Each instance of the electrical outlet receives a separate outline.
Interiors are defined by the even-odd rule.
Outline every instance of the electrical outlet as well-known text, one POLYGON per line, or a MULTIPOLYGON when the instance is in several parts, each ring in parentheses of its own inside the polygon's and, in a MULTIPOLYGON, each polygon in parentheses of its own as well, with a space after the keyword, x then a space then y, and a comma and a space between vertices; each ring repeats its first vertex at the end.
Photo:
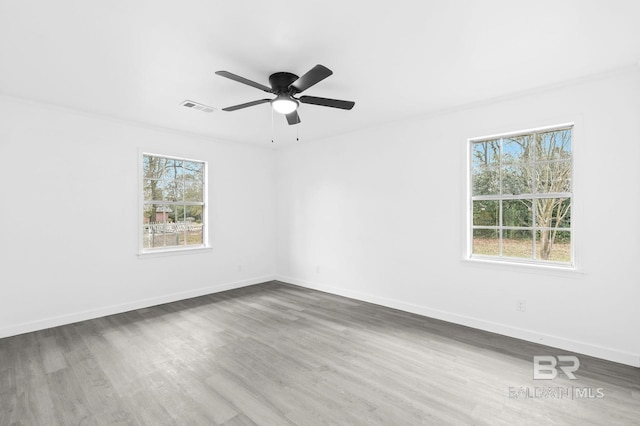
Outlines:
POLYGON ((526 310, 526 301, 522 300, 517 300, 516 309, 517 311, 521 312, 525 312, 526 310))
POLYGON ((243 267, 242 265, 238 265, 237 267, 237 271, 240 272, 242 272, 243 268, 243 267))

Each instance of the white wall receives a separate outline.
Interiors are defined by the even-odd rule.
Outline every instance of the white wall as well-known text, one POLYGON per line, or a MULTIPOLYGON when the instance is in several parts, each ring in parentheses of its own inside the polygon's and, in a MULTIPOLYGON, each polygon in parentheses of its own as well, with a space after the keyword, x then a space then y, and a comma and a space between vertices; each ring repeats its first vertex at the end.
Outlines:
POLYGON ((636 67, 596 78, 452 112, 378 127, 312 143, 302 143, 278 153, 277 195, 278 275, 282 280, 558 347, 640 367, 640 288, 637 263, 640 258, 640 234, 636 223, 640 206, 640 76, 636 67), (464 262, 466 138, 574 121, 575 199, 573 215, 579 272, 548 271, 529 267, 510 267, 464 262), (516 300, 526 300, 527 311, 516 312, 516 300))
POLYGON ((275 276, 286 281, 621 362, 640 367, 639 310, 640 291, 635 265, 640 256, 640 235, 635 222, 640 204, 640 76, 636 69, 610 76, 435 116, 386 125, 322 141, 300 143, 277 153, 258 147, 214 141, 0 96, 0 337, 269 280, 275 276), (467 138, 570 121, 576 122, 574 150, 576 174, 574 215, 580 273, 570 273, 477 264, 462 260, 465 228, 465 144, 467 138), (210 167, 210 251, 178 255, 137 257, 138 195, 138 156, 139 150, 207 160, 210 167), (514 309, 518 298, 528 303, 524 314, 514 309))
POLYGON ((275 260, 274 152, 269 149, 214 141, 7 98, 0 98, 0 322, 0 337, 259 282, 273 279, 275 260), (138 256, 138 163, 140 150, 209 161, 209 239, 213 249, 190 254, 138 256))

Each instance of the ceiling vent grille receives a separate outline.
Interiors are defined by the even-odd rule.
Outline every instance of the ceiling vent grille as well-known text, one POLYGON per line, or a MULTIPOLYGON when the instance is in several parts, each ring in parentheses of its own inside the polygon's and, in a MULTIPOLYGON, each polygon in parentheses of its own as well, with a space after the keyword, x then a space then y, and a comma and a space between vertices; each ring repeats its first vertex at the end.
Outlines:
POLYGON ((182 106, 193 109, 208 113, 212 113, 215 109, 214 107, 209 106, 196 102, 190 100, 186 100, 181 103, 182 106))

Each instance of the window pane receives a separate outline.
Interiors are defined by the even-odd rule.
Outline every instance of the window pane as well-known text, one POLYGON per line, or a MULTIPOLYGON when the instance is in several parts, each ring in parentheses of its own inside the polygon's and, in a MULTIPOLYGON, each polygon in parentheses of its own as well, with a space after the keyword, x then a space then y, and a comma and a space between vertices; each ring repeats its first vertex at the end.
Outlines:
POLYGON ((481 167, 490 167, 499 165, 500 157, 500 143, 499 139, 472 143, 472 167, 475 169, 481 167))
POLYGON ((506 194, 515 195, 532 193, 532 179, 531 168, 523 164, 513 164, 502 167, 502 194, 506 194))
POLYGON ((203 177, 204 163, 186 161, 183 163, 183 167, 185 179, 190 180, 196 181, 202 183, 203 181, 203 177))
POLYGON ((182 160, 166 159, 165 162, 165 169, 163 174, 163 178, 168 181, 177 180, 182 179, 182 160))
POLYGON ((164 161, 164 168, 162 174, 162 178, 166 180, 172 180, 176 174, 174 171, 175 171, 176 161, 172 159, 163 159, 164 161))
POLYGON ((499 201, 492 200, 488 201, 485 200, 481 201, 475 200, 477 201, 473 201, 473 226, 499 226, 499 201))
POLYGON ((185 187, 184 191, 186 201, 190 201, 203 202, 204 171, 204 164, 195 162, 184 162, 184 181, 185 187))
POLYGON ((160 157, 156 157, 144 155, 143 160, 143 164, 144 174, 145 178, 153 178, 158 179, 162 178, 164 173, 167 159, 160 157))
POLYGON ((192 221, 196 223, 202 223, 203 207, 201 206, 186 206, 185 209, 186 209, 185 216, 185 220, 190 221, 192 221))
POLYGON ((498 168, 491 168, 481 167, 473 170, 472 180, 472 191, 473 195, 494 195, 500 193, 500 177, 498 168))
MULTIPOLYGON (((503 212, 502 210, 503 226, 516 227, 531 227, 533 222, 532 200, 503 200, 502 203, 503 212)), ((529 238, 531 241, 531 236, 529 238)))
POLYGON ((181 179, 174 179, 176 180, 163 181, 164 188, 164 192, 165 200, 171 201, 175 202, 184 200, 184 185, 181 179))
POLYGON ((502 255, 506 257, 522 258, 533 259, 533 232, 528 230, 503 230, 502 255))
POLYGON ((179 231, 177 235, 178 240, 177 245, 184 246, 189 244, 188 241, 188 236, 186 228, 186 225, 182 224, 179 224, 178 227, 179 227, 179 231))
POLYGON ((154 213, 155 209, 155 205, 145 205, 143 211, 143 248, 152 248, 152 239, 151 235, 153 231, 151 224, 154 221, 155 217, 154 213))
POLYGON ((167 206, 160 204, 149 204, 144 206, 143 220, 144 224, 143 235, 143 245, 145 248, 164 247, 166 238, 168 222, 167 206))
POLYGON ((504 163, 527 163, 531 161, 532 139, 532 135, 522 135, 520 136, 516 136, 505 138, 503 140, 503 149, 502 156, 504 163))
POLYGON ((157 184, 157 180, 144 179, 143 183, 144 201, 147 201, 154 200, 154 191, 156 190, 157 184))
POLYGON ((166 200, 170 199, 169 194, 167 188, 167 182, 161 180, 149 179, 145 179, 144 184, 144 193, 145 201, 159 201, 166 200))
POLYGON ((571 232, 566 231, 542 230, 536 232, 536 258, 542 260, 560 262, 571 262, 571 232))
POLYGON ((185 235, 186 237, 186 245, 200 245, 204 243, 203 236, 203 228, 202 224, 190 223, 187 227, 187 231, 185 235))
POLYGON ((171 207, 173 207, 173 211, 171 215, 171 217, 172 221, 177 222, 184 222, 185 220, 185 210, 186 210, 184 205, 175 205, 171 207))
POLYGON ((156 210, 159 206, 156 204, 145 204, 144 207, 143 215, 143 219, 144 223, 155 223, 157 222, 156 217, 156 210))
POLYGON ((475 255, 482 255, 499 256, 500 252, 499 243, 499 231, 490 229, 474 229, 473 232, 472 253, 475 255))
POLYGON ((203 206, 186 206, 185 218, 185 222, 187 227, 187 244, 204 244, 203 233, 203 223, 202 219, 203 215, 203 206))
POLYGON ((536 168, 536 191, 539 193, 550 193, 554 192, 558 193, 563 192, 571 192, 571 163, 570 159, 565 161, 558 161, 537 163, 536 168))
POLYGON ((567 198, 544 198, 535 200, 536 212, 536 217, 537 227, 544 228, 553 228, 557 227, 562 228, 569 228, 571 225, 571 200, 567 198))
POLYGON ((181 233, 175 223, 171 223, 166 225, 165 242, 165 247, 172 247, 180 245, 180 239, 181 233))
POLYGON ((566 130, 561 130, 539 133, 536 136, 536 161, 543 161, 565 159, 571 159, 571 129, 564 129, 566 130))
POLYGON ((172 222, 173 218, 174 210, 171 205, 163 204, 157 204, 155 210, 155 217, 154 221, 158 223, 163 223, 172 222))
POLYGON ((203 189, 200 183, 185 181, 184 193, 184 197, 185 201, 196 202, 203 202, 203 189))

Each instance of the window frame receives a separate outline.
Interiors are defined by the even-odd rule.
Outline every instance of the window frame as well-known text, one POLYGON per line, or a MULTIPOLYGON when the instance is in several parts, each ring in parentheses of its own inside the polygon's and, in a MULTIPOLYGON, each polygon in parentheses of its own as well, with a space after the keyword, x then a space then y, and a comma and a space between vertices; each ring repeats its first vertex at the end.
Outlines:
POLYGON ((138 255, 161 254, 182 253, 206 249, 210 249, 208 237, 209 222, 208 215, 209 208, 208 197, 208 162, 204 160, 195 159, 187 157, 157 153, 146 151, 139 151, 138 160, 138 230, 138 255), (202 206, 202 244, 197 244, 167 246, 152 248, 144 247, 144 231, 145 227, 144 214, 146 202, 144 184, 145 180, 144 161, 145 156, 156 157, 171 160, 194 162, 203 164, 202 202, 183 201, 183 205, 195 205, 202 206))
MULTIPOLYGON (((482 263, 492 263, 505 265, 528 266, 577 271, 576 260, 575 215, 576 198, 575 177, 576 170, 575 155, 576 126, 575 121, 559 124, 514 131, 504 132, 485 136, 468 138, 465 151, 466 157, 466 177, 467 189, 465 198, 466 202, 466 249, 464 260, 482 263), (571 141, 570 160, 571 164, 570 177, 571 187, 569 192, 557 192, 539 193, 532 189, 531 193, 514 195, 508 194, 502 194, 502 172, 499 178, 501 191, 497 194, 473 196, 473 147, 474 143, 530 135, 535 139, 536 134, 556 131, 571 130, 571 141), (570 235, 570 258, 569 262, 536 259, 537 249, 537 229, 552 229, 548 227, 540 227, 536 225, 535 206, 536 200, 546 198, 569 198, 571 205, 571 221, 568 227, 557 228, 561 231, 568 231, 570 235), (483 200, 498 201, 498 226, 478 226, 482 229, 494 229, 499 232, 499 255, 485 255, 473 253, 473 242, 474 228, 474 211, 473 202, 483 200), (503 255, 503 230, 524 230, 520 228, 529 228, 532 233, 532 258, 507 257, 503 255), (510 200, 531 200, 533 209, 531 226, 526 227, 508 226, 503 223, 503 214, 502 201, 510 200)), ((503 143, 500 142, 500 162, 495 166, 500 172, 507 163, 503 163, 503 143)), ((536 165, 539 160, 534 159, 529 165, 536 165)), ((549 164, 549 159, 542 161, 549 164)))

